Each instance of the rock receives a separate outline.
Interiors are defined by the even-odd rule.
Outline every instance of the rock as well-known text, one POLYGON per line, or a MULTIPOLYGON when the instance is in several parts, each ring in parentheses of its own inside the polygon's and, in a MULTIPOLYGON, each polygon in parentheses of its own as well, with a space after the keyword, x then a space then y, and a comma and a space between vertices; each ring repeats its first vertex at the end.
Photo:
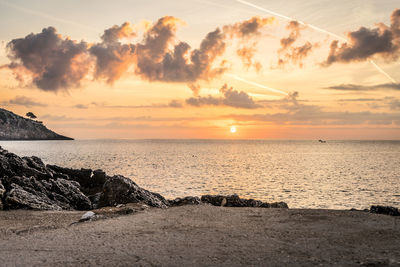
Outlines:
POLYGON ((375 206, 371 206, 370 211, 372 213, 382 214, 386 215, 395 216, 400 216, 400 212, 398 208, 393 207, 389 206, 381 206, 377 205, 375 206))
POLYGON ((221 202, 221 207, 226 206, 227 202, 226 198, 223 198, 221 202))
POLYGON ((5 198, 4 197, 6 207, 12 209, 21 209, 21 208, 25 209, 48 210, 62 210, 62 208, 50 200, 47 196, 43 195, 36 195, 26 190, 20 186, 16 184, 11 184, 11 191, 7 192, 5 198))
POLYGON ((87 210, 111 205, 142 202, 150 206, 164 208, 169 206, 168 201, 160 195, 155 193, 150 192, 138 186, 130 179, 120 176, 108 177, 105 172, 101 170, 81 169, 75 169, 65 168, 53 165, 45 165, 40 158, 34 157, 27 157, 21 158, 16 155, 5 150, 0 147, 0 174, 1 184, 4 189, 2 200, 2 207, 8 209, 17 209, 21 208, 32 209, 52 209, 56 210, 67 209, 87 210))
POLYGON ((77 169, 65 168, 54 165, 47 165, 46 167, 51 170, 53 171, 53 176, 59 178, 61 178, 78 182, 80 186, 84 189, 85 188, 90 188, 91 186, 92 169, 85 169, 83 168, 79 170, 77 169))
POLYGON ((54 176, 60 178, 71 180, 78 182, 80 186, 80 190, 86 195, 90 197, 94 196, 98 193, 103 191, 103 186, 105 182, 107 177, 105 172, 101 170, 97 170, 93 171, 90 169, 77 169, 65 168, 54 165, 46 165, 52 171, 54 176))
POLYGON ((48 178, 52 178, 53 176, 52 172, 49 171, 44 164, 40 158, 34 156, 30 157, 23 157, 22 159, 24 160, 28 167, 29 167, 39 172, 35 175, 37 176, 39 175, 45 179, 48 178))
POLYGON ((57 179, 55 180, 51 180, 52 186, 50 193, 54 194, 58 194, 66 198, 68 204, 72 209, 83 210, 87 210, 92 208, 92 205, 90 199, 82 193, 79 189, 79 184, 73 181, 69 181, 64 179, 57 179))
POLYGON ((163 208, 167 208, 169 205, 168 201, 163 197, 157 193, 153 193, 140 187, 135 183, 131 180, 119 175, 117 175, 112 177, 108 177, 103 187, 103 192, 100 200, 99 207, 110 206, 114 206, 118 204, 133 203, 141 202, 153 207, 163 208))
POLYGON ((96 218, 96 214, 93 211, 90 211, 86 212, 86 213, 82 215, 81 219, 79 220, 80 222, 94 219, 96 218))
POLYGON ((33 177, 26 177, 12 176, 14 177, 4 179, 3 181, 9 189, 4 198, 5 202, 4 204, 7 209, 16 209, 21 208, 47 210, 59 210, 63 209, 72 210, 72 209, 83 210, 91 209, 91 201, 79 190, 79 186, 76 182, 63 179, 38 180, 33 177))
POLYGON ((35 162, 35 159, 30 158, 26 157, 25 158, 21 158, 16 155, 12 153, 9 153, 5 150, 0 150, 0 177, 9 176, 9 177, 14 176, 33 176, 39 179, 48 179, 52 177, 51 173, 35 162), (28 165, 31 164, 31 166, 28 165))
POLYGON ((272 208, 278 208, 287 209, 289 208, 287 204, 288 203, 282 202, 272 202, 274 203, 269 203, 269 204, 269 207, 263 206, 266 204, 268 204, 268 203, 263 203, 261 206, 261 207, 272 208))
POLYGON ((192 205, 197 205, 202 204, 202 203, 199 197, 193 197, 190 196, 182 198, 177 198, 173 200, 169 200, 169 205, 171 206, 175 206, 192 205))
POLYGON ((99 208, 99 204, 102 194, 102 192, 99 192, 93 195, 88 196, 92 204, 92 208, 95 209, 99 208))
POLYGON ((103 185, 106 181, 106 173, 103 171, 99 169, 94 171, 93 170, 93 175, 91 179, 91 183, 92 187, 94 187, 103 186, 103 185))
POLYGON ((213 205, 215 206, 238 207, 250 207, 273 208, 288 208, 288 206, 285 202, 267 203, 258 200, 250 199, 241 199, 238 195, 234 194, 234 195, 227 196, 217 195, 203 195, 200 200, 204 203, 208 203, 213 205))

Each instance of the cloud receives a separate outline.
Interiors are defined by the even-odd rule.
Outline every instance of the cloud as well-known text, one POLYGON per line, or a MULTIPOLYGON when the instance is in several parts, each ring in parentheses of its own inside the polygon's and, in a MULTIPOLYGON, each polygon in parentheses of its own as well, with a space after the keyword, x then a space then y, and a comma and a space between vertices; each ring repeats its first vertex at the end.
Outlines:
POLYGON ((388 97, 380 98, 366 98, 346 99, 341 99, 338 101, 345 102, 367 102, 366 105, 372 109, 377 109, 388 108, 391 110, 400 110, 400 101, 398 98, 392 97, 386 96, 388 97))
POLYGON ((211 96, 203 97, 202 96, 192 97, 186 100, 186 103, 189 105, 198 107, 203 106, 228 106, 236 108, 251 109, 255 109, 263 106, 256 104, 252 98, 246 93, 242 91, 239 92, 226 84, 224 84, 220 90, 224 97, 215 97, 211 96))
POLYGON ((337 85, 324 88, 325 89, 337 90, 346 91, 373 91, 382 89, 391 90, 400 90, 400 84, 392 83, 384 83, 386 84, 367 85, 347 84, 337 85))
POLYGON ((73 106, 74 108, 81 109, 88 109, 89 107, 89 105, 81 104, 77 104, 73 106))
POLYGON ((227 118, 239 121, 254 121, 285 125, 359 125, 363 124, 374 125, 390 125, 395 124, 400 125, 400 121, 398 120, 400 113, 374 113, 369 111, 357 112, 333 112, 321 111, 317 113, 311 113, 304 111, 299 111, 292 113, 287 112, 285 113, 272 113, 248 115, 234 115, 224 116, 227 118))
POLYGON ((107 105, 106 103, 102 103, 92 102, 88 104, 77 104, 71 107, 81 109, 87 109, 91 107, 105 108, 118 109, 145 109, 152 108, 150 109, 161 108, 180 108, 184 107, 182 101, 173 99, 169 102, 165 104, 160 104, 140 105, 107 105))
POLYGON ((145 34, 143 42, 136 45, 137 50, 136 67, 135 73, 148 81, 179 82, 193 83, 199 80, 209 80, 217 75, 222 73, 225 69, 223 66, 213 67, 213 64, 217 57, 223 54, 226 46, 224 33, 218 28, 213 31, 208 33, 201 43, 198 49, 191 50, 190 45, 185 42, 180 42, 174 46, 176 29, 178 24, 184 23, 175 17, 163 17, 156 22, 145 34), (170 49, 171 45, 174 48, 170 49))
POLYGON ((183 106, 182 102, 178 100, 172 100, 168 103, 168 107, 175 108, 182 108, 183 106))
POLYGON ((255 103, 254 100, 246 93, 247 92, 234 90, 232 86, 228 88, 227 84, 224 84, 222 88, 221 87, 220 92, 224 94, 224 97, 223 102, 225 105, 234 107, 238 108, 253 109, 261 107, 261 106, 255 103))
POLYGON ((373 98, 355 98, 350 99, 340 99, 337 101, 344 102, 375 102, 380 101, 383 99, 373 98))
POLYGON ((189 105, 198 107, 203 106, 208 106, 212 105, 215 106, 219 106, 223 104, 223 99, 221 98, 213 97, 209 95, 210 96, 204 97, 200 96, 188 98, 185 102, 189 105))
POLYGON ((217 28, 206 35, 201 42, 199 47, 194 49, 186 42, 177 40, 176 35, 177 27, 185 23, 179 19, 171 16, 166 16, 147 26, 142 36, 138 36, 129 22, 109 28, 104 31, 100 42, 89 44, 83 41, 74 41, 57 33, 55 28, 49 27, 36 34, 32 33, 23 38, 15 39, 7 43, 8 55, 12 62, 0 68, 7 68, 13 71, 19 81, 23 82, 25 77, 29 78, 36 87, 43 90, 56 92, 80 86, 83 81, 90 77, 112 84, 130 71, 142 79, 149 81, 186 83, 194 86, 199 80, 208 81, 225 72, 227 61, 221 57, 225 52, 229 40, 234 38, 239 39, 241 46, 236 54, 243 59, 245 67, 253 66, 259 70, 262 65, 253 59, 256 49, 257 39, 250 39, 261 35, 261 29, 272 23, 273 18, 254 17, 248 20, 217 28), (134 42, 132 38, 140 39, 134 42))
POLYGON ((89 67, 87 53, 87 44, 84 42, 75 42, 56 33, 56 29, 52 27, 44 28, 41 33, 35 34, 32 33, 23 38, 15 39, 11 41, 7 44, 7 49, 9 53, 9 57, 12 62, 8 65, 11 70, 17 71, 22 68, 31 74, 34 84, 39 88, 46 91, 53 91, 66 90, 72 87, 79 87, 81 82, 89 71, 89 67))
POLYGON ((302 45, 298 46, 294 46, 294 44, 301 36, 301 30, 303 30, 307 27, 302 26, 299 22, 295 21, 290 21, 286 28, 287 30, 291 30, 289 36, 280 40, 281 47, 278 52, 280 56, 278 63, 279 67, 291 62, 296 65, 299 65, 300 68, 303 67, 303 60, 311 53, 314 48, 318 46, 318 43, 312 44, 309 42, 307 42, 302 45))
POLYGON ((264 26, 272 24, 275 20, 275 18, 273 17, 269 17, 263 18, 258 16, 254 16, 254 17, 244 21, 236 23, 232 25, 227 25, 223 27, 224 32, 226 32, 232 38, 236 37, 240 38, 244 38, 258 36, 261 34, 261 30, 264 26))
POLYGON ((115 25, 114 26, 110 28, 105 30, 104 33, 101 37, 104 43, 112 43, 116 42, 121 39, 125 38, 129 39, 134 37, 138 35, 133 31, 132 26, 129 22, 124 22, 121 26, 115 25))
POLYGON ((300 23, 297 21, 290 21, 286 27, 286 29, 290 30, 290 32, 289 36, 280 40, 281 45, 281 49, 284 50, 291 47, 296 41, 300 36, 300 31, 305 28, 303 27, 301 27, 300 23))
POLYGON ((391 110, 400 110, 400 99, 399 99, 392 97, 385 97, 384 100, 384 102, 388 105, 391 110))
POLYGON ((371 29, 363 27, 356 31, 350 32, 347 34, 349 41, 339 45, 339 41, 334 41, 331 43, 329 55, 323 65, 328 66, 336 62, 348 63, 358 61, 364 61, 370 59, 375 56, 378 56, 388 61, 394 61, 398 59, 400 55, 400 9, 396 9, 391 16, 391 25, 389 26, 382 23, 377 24, 376 28, 371 29))
POLYGON ((242 115, 233 114, 225 116, 225 118, 233 119, 239 121, 249 121, 266 123, 290 125, 359 125, 363 124, 376 125, 390 125, 395 124, 400 125, 399 117, 400 113, 375 113, 368 111, 353 112, 345 111, 333 112, 329 111, 325 111, 321 106, 302 104, 298 101, 299 94, 295 92, 286 97, 281 100, 281 109, 285 110, 282 112, 262 114, 242 115))
POLYGON ((256 52, 255 44, 251 45, 253 46, 243 46, 240 48, 238 48, 236 52, 237 54, 241 59, 244 66, 249 69, 250 67, 254 67, 257 72, 258 72, 261 70, 262 66, 260 62, 253 59, 256 52))
POLYGON ((7 101, 4 101, 0 103, 3 105, 15 105, 27 107, 45 107, 48 105, 43 103, 42 103, 30 98, 23 96, 16 96, 16 97, 7 101))
POLYGON ((238 47, 236 53, 242 61, 243 65, 247 68, 254 67, 257 72, 261 70, 262 66, 259 61, 254 60, 254 56, 257 50, 258 39, 261 35, 261 29, 268 25, 270 25, 275 21, 275 17, 269 17, 263 18, 256 16, 247 20, 233 24, 234 25, 227 25, 223 27, 224 32, 232 39, 236 37, 239 41, 238 47))
POLYGON ((199 84, 189 84, 188 86, 192 91, 195 96, 197 96, 199 93, 200 89, 201 89, 199 84))
POLYGON ((105 30, 103 35, 101 36, 102 42, 94 45, 88 51, 96 58, 95 73, 95 78, 98 79, 105 78, 107 83, 112 84, 128 71, 129 67, 134 63, 136 47, 134 44, 123 44, 119 41, 124 38, 132 38, 136 36, 136 34, 132 29, 130 23, 126 22, 119 26, 115 25, 110 28, 105 30))

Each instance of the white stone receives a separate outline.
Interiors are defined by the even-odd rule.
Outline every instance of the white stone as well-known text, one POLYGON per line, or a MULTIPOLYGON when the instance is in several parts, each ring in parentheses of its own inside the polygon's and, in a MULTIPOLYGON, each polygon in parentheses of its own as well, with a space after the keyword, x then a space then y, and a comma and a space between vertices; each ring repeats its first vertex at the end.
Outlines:
POLYGON ((95 213, 91 211, 90 211, 86 212, 86 213, 82 215, 81 219, 82 221, 85 220, 89 220, 93 218, 94 216, 95 218, 95 213))

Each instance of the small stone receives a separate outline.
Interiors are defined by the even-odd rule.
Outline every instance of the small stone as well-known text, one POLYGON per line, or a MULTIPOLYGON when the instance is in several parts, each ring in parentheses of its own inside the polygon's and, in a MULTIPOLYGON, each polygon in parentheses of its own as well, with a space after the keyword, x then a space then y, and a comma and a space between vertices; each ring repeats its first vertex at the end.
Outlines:
POLYGON ((221 203, 221 207, 225 206, 227 203, 226 197, 225 199, 224 197, 221 203))
POLYGON ((96 214, 94 212, 90 211, 89 211, 84 214, 82 216, 80 220, 80 221, 84 221, 91 220, 95 218, 96 218, 96 214))

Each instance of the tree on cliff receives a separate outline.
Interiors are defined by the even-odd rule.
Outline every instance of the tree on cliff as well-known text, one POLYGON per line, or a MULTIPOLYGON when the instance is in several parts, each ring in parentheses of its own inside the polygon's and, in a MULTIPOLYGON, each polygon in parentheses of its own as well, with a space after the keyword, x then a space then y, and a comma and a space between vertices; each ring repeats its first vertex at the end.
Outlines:
POLYGON ((36 115, 31 112, 27 112, 29 113, 26 113, 26 116, 32 119, 36 119, 38 117, 36 115))

